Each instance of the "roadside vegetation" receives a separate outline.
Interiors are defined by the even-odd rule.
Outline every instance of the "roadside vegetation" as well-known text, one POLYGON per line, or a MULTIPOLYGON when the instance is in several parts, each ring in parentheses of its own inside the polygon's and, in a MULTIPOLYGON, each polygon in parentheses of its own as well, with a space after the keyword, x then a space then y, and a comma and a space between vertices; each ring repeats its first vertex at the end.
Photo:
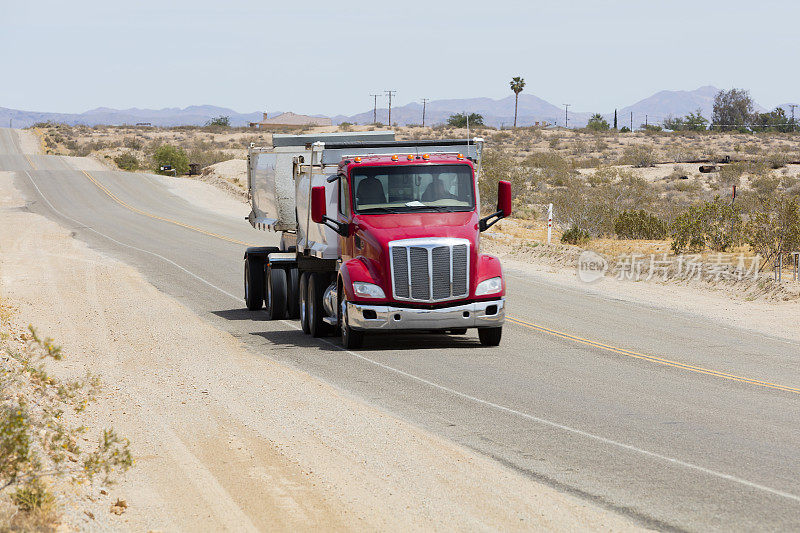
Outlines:
POLYGON ((81 485, 96 480, 104 484, 112 483, 116 474, 130 468, 133 462, 128 441, 118 436, 113 429, 105 429, 95 436, 81 422, 85 410, 95 398, 100 386, 99 380, 90 373, 78 380, 62 380, 49 373, 47 368, 65 356, 51 338, 43 338, 33 326, 18 332, 12 324, 10 308, 0 301, 0 443, 0 531, 54 531, 60 522, 57 495, 68 485, 81 485))

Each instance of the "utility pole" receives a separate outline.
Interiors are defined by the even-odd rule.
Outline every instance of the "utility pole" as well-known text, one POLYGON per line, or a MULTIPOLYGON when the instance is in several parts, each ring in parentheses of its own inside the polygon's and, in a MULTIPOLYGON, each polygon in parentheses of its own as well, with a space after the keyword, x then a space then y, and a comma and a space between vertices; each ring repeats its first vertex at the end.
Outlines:
POLYGON ((374 99, 373 123, 374 124, 378 123, 377 122, 377 98, 381 95, 377 94, 371 94, 371 95, 374 99))
POLYGON ((791 109, 791 114, 792 132, 796 131, 795 130, 795 108, 799 106, 796 104, 788 104, 791 109))
POLYGON ((648 125, 648 116, 646 113, 645 117, 646 115, 645 125, 645 129, 647 129, 648 125))
POLYGON ((631 112, 630 125, 631 132, 635 131, 634 130, 633 125, 633 112, 631 112))
POLYGON ((565 107, 565 129, 568 129, 568 108, 572 105, 570 104, 563 104, 565 107))
POLYGON ((396 92, 396 90, 387 90, 383 91, 388 95, 388 124, 390 128, 392 126, 391 115, 391 110, 392 98, 393 96, 396 92))
POLYGON ((424 129, 425 125, 426 105, 429 100, 428 98, 421 99, 421 100, 423 104, 422 121, 422 126, 424 129))

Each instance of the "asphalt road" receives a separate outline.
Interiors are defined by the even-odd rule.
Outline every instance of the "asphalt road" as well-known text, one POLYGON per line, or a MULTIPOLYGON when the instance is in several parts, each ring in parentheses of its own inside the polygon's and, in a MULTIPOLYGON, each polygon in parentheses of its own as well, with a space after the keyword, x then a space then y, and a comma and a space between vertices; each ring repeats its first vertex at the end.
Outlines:
POLYGON ((371 340, 356 353, 341 349, 337 339, 317 340, 301 334, 295 321, 270 322, 245 310, 242 300, 242 243, 276 244, 276 235, 253 230, 244 220, 206 212, 171 194, 159 181, 141 175, 107 171, 82 173, 61 157, 22 154, 14 131, 0 128, 0 170, 15 171, 15 183, 28 200, 28 209, 61 223, 89 245, 138 268, 156 287, 178 299, 217 327, 229 331, 262 356, 288 363, 445 437, 479 451, 531 477, 627 515, 649 527, 687 530, 800 529, 800 344, 716 324, 698 316, 604 298, 591 293, 535 281, 522 272, 508 271, 509 315, 500 348, 481 348, 474 331, 466 336, 398 336, 371 340))

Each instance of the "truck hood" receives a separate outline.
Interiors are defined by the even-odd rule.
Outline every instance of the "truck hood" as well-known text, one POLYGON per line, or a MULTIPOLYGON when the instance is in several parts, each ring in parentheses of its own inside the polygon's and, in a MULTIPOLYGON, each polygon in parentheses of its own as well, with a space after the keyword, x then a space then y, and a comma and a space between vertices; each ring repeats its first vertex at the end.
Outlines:
POLYGON ((473 211, 468 212, 416 213, 369 215, 359 215, 357 219, 358 229, 364 232, 377 241, 381 248, 385 249, 390 241, 405 239, 445 237, 466 239, 470 241, 473 251, 477 249, 477 233, 478 214, 473 211))

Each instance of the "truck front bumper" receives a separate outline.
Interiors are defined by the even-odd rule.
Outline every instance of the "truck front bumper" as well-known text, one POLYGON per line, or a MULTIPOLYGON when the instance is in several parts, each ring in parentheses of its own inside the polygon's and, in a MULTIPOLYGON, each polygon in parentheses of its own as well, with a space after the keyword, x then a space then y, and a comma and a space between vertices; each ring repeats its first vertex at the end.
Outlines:
POLYGON ((483 301, 436 309, 428 309, 373 305, 348 302, 348 321, 351 328, 359 330, 439 330, 480 327, 494 327, 502 325, 505 315, 505 298, 495 300, 483 301))

